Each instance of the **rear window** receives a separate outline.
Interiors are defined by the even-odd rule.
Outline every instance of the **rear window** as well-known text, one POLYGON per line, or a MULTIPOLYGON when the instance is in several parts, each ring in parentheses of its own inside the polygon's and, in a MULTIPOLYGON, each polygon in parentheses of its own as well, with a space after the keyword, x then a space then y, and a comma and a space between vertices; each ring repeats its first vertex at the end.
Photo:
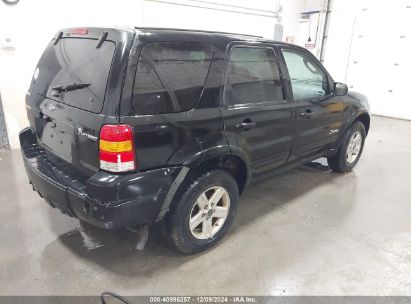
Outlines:
POLYGON ((39 62, 39 76, 35 84, 36 88, 47 92, 48 97, 69 105, 82 109, 96 113, 100 113, 102 109, 108 78, 115 48, 115 44, 110 41, 106 41, 97 49, 97 40, 91 39, 69 38, 63 38, 55 45, 52 44, 47 48, 39 62), (53 88, 61 86, 66 87, 75 84, 91 84, 88 86, 82 87, 65 92, 58 93, 53 88))
POLYGON ((200 98, 212 59, 212 49, 210 45, 198 43, 184 43, 163 42, 159 43, 149 43, 144 46, 139 59, 134 85, 132 103, 134 111, 138 114, 154 114, 180 112, 192 109, 196 104, 200 98))

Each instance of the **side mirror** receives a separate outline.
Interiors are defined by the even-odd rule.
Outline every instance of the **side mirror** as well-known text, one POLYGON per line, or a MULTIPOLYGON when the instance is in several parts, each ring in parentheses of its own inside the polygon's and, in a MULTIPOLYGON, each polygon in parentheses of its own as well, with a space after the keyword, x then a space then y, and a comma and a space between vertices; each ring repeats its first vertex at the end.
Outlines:
POLYGON ((348 89, 347 85, 342 83, 337 82, 335 83, 334 84, 334 92, 335 96, 343 96, 347 94, 348 93, 348 89))

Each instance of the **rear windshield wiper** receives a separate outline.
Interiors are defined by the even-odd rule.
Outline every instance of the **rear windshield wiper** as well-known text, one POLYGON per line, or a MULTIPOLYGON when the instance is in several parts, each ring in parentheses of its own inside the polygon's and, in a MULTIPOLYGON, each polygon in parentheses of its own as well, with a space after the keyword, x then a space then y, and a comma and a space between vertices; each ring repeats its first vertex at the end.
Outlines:
POLYGON ((59 93, 63 92, 67 92, 88 87, 92 84, 90 83, 74 83, 74 84, 63 86, 64 85, 60 85, 52 87, 53 90, 59 93))

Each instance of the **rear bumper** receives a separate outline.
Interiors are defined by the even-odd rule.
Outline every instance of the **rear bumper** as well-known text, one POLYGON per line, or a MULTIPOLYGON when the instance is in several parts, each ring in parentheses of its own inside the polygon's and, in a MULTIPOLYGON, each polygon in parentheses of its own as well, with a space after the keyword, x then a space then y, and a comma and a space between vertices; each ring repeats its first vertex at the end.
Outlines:
POLYGON ((31 129, 27 128, 20 133, 20 140, 25 168, 29 179, 33 187, 48 204, 59 209, 64 213, 99 227, 109 229, 115 229, 154 221, 158 216, 168 192, 182 167, 175 167, 163 168, 145 172, 116 175, 101 171, 86 179, 79 178, 80 174, 76 176, 74 168, 67 168, 50 161, 45 150, 37 144, 37 140, 31 129))

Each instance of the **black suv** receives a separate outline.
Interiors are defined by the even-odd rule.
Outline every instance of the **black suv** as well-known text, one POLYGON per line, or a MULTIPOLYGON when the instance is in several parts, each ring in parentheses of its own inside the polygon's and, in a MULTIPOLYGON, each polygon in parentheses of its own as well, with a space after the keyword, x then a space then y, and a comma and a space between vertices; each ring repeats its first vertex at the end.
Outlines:
POLYGON ((171 244, 182 253, 194 253, 207 249, 221 239, 234 219, 239 196, 249 183, 321 157, 327 157, 329 165, 336 172, 349 172, 359 160, 370 124, 370 117, 366 97, 356 93, 348 93, 346 84, 336 83, 322 65, 309 51, 297 46, 239 34, 171 29, 127 28, 74 28, 61 30, 49 43, 36 68, 26 100, 27 113, 30 125, 19 134, 26 171, 33 187, 51 206, 91 224, 108 229, 146 225, 159 220, 171 244))

